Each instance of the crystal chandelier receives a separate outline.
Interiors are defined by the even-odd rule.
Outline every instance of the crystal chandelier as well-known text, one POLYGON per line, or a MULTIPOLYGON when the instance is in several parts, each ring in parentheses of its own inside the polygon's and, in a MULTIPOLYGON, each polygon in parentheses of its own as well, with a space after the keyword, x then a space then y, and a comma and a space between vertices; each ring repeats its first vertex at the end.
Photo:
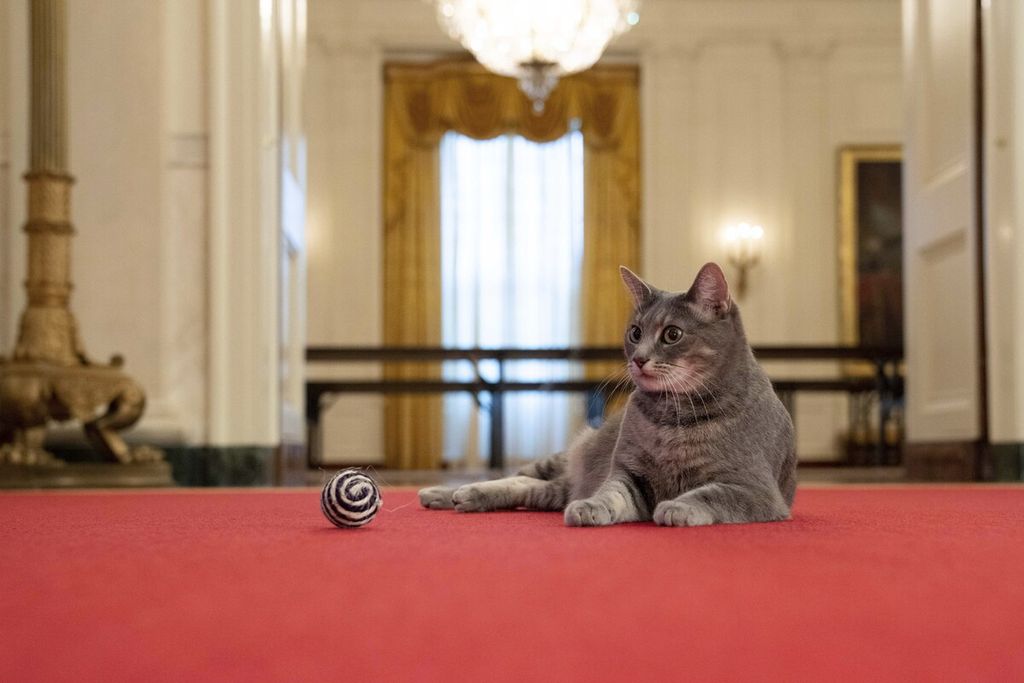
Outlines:
POLYGON ((539 112, 559 77, 585 70, 597 61, 612 38, 639 22, 639 0, 435 0, 439 22, 452 38, 459 41, 490 71, 517 78, 524 93, 533 101, 535 110, 539 112))

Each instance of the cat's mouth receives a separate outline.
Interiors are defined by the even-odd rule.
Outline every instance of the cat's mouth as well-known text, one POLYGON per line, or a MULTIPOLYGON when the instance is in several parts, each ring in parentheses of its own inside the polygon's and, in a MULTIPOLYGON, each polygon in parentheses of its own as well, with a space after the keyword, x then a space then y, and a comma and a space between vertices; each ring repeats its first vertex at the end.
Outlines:
POLYGON ((642 367, 631 363, 628 369, 631 377, 635 385, 639 390, 650 393, 687 393, 690 389, 692 383, 693 369, 687 361, 681 361, 676 364, 654 363, 645 363, 642 367))
POLYGON ((630 374, 634 383, 640 390, 649 392, 656 391, 664 391, 664 378, 660 373, 656 373, 644 368, 639 368, 635 367, 630 367, 630 374))

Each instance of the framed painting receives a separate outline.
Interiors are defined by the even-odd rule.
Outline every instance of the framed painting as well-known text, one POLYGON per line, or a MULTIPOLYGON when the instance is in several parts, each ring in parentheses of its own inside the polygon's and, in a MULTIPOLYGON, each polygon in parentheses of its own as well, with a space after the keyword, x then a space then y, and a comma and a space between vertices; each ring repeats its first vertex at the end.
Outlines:
POLYGON ((902 234, 902 154, 900 145, 844 146, 839 151, 839 250, 841 337, 844 344, 875 347, 903 347, 902 234))

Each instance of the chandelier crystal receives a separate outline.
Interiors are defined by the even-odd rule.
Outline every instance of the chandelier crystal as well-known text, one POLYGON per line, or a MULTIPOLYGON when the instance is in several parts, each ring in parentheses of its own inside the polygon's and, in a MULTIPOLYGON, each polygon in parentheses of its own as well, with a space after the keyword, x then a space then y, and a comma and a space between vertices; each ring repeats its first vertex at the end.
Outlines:
POLYGON ((485 68, 498 74, 517 78, 522 89, 533 102, 535 110, 539 111, 560 77, 587 69, 597 61, 612 38, 628 30, 639 21, 639 0, 436 0, 438 21, 451 37, 468 49, 485 68))

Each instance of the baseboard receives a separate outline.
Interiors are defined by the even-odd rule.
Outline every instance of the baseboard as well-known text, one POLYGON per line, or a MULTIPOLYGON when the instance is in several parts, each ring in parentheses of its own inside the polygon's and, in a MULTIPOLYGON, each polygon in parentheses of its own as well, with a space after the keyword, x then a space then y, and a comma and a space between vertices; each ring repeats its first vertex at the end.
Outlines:
MULTIPOLYGON (((291 473, 296 468, 291 463, 297 459, 293 448, 286 452, 279 446, 246 445, 230 446, 162 445, 166 461, 170 466, 173 479, 176 484, 182 486, 272 486, 287 483, 304 483, 301 476, 291 473)), ((99 458, 98 454, 87 446, 67 445, 48 445, 49 449, 58 457, 70 463, 85 463, 96 462, 99 458)), ((305 463, 303 450, 298 468, 304 472, 305 463)))
POLYGON ((905 443, 903 449, 903 456, 908 479, 915 481, 980 481, 988 478, 987 473, 990 469, 988 461, 988 445, 972 441, 970 442, 951 442, 905 443))
POLYGON ((991 462, 992 478, 997 481, 1024 481, 1024 443, 1004 443, 991 445, 991 462))
POLYGON ((277 477, 279 450, 274 446, 190 446, 186 447, 164 447, 165 456, 172 467, 172 474, 179 485, 188 486, 271 486, 279 483, 277 477))

